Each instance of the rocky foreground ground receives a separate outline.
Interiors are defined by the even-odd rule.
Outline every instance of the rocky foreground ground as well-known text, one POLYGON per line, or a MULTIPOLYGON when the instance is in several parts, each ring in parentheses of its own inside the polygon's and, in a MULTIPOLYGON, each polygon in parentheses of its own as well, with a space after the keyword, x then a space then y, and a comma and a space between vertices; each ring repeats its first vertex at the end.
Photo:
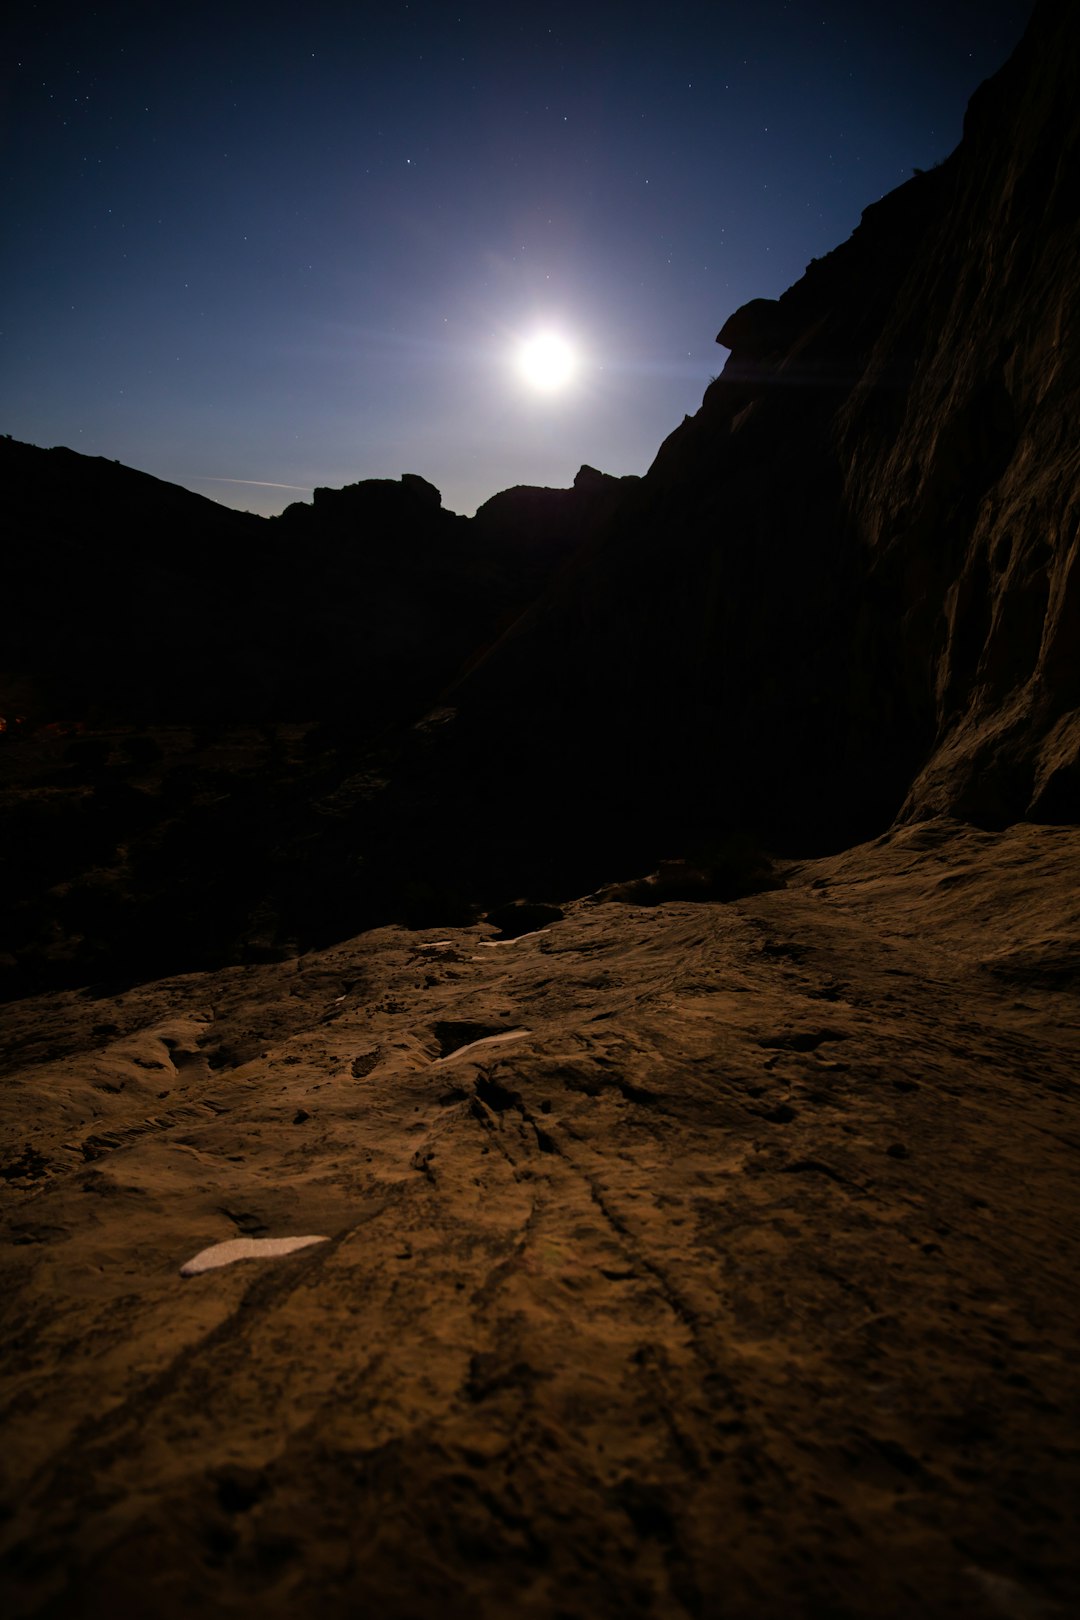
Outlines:
POLYGON ((540 930, 502 939, 491 925, 417 932, 385 928, 292 961, 42 997, 7 1008, 2 1115, 4 1584, 11 1616, 526 1617, 704 1616, 727 1620, 1068 1616, 1080 1602, 1076 1216, 1080 829, 1023 824, 999 835, 935 821, 785 872, 785 887, 738 901, 639 905, 581 899, 540 930), (185 1279, 179 1269, 204 1247, 233 1238, 326 1237, 288 1258, 251 1259, 185 1279))

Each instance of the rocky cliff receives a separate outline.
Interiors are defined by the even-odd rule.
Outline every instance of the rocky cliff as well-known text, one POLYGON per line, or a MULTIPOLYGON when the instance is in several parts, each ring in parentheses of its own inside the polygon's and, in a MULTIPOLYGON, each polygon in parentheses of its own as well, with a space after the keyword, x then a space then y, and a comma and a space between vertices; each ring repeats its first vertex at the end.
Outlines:
POLYGON ((1073 71, 1080 56, 1080 16, 1073 5, 1042 6, 1012 61, 971 100, 962 144, 942 178, 940 199, 912 267, 878 336, 864 375, 840 414, 837 437, 844 473, 844 503, 869 583, 900 606, 906 684, 933 737, 903 804, 907 818, 948 808, 973 817, 1075 819, 1080 808, 1080 281, 1080 132, 1073 71), (882 381, 902 367, 911 371, 909 384, 881 411, 882 381))
POLYGON ((517 758, 499 757, 500 780, 528 783, 537 814, 521 845, 558 816, 570 781, 578 844, 603 843, 614 826, 647 842, 742 825, 788 847, 834 847, 904 819, 947 810, 996 824, 1027 815, 1073 820, 1080 808, 1080 698, 1078 532, 1080 514, 1079 129, 1073 85, 1080 31, 1077 9, 1048 0, 1011 62, 973 98, 958 151, 867 210, 853 235, 776 301, 758 299, 727 318, 718 338, 732 353, 699 410, 667 439, 634 499, 595 541, 589 558, 524 621, 459 692, 458 746, 471 757, 469 783, 483 776, 484 736, 496 716, 514 715, 517 758))

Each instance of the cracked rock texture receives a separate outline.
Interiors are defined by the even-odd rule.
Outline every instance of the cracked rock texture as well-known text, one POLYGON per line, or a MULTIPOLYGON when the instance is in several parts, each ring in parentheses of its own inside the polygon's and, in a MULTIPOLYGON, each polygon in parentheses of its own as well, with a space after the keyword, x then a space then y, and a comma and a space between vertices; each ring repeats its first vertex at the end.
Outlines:
POLYGON ((1075 1614, 1080 1456, 1068 1424, 1077 1407, 1076 1203, 1080 834, 1022 825, 999 835, 937 820, 781 873, 784 886, 728 903, 575 901, 536 931, 505 938, 489 923, 437 931, 378 930, 299 960, 183 976, 124 992, 62 993, 13 1007, 3 1092, 5 1516, 0 1534, 9 1615, 506 1616, 954 1617, 1075 1614), (177 1266, 210 1243, 320 1231, 331 1239, 284 1259, 247 1261, 182 1281, 177 1266))

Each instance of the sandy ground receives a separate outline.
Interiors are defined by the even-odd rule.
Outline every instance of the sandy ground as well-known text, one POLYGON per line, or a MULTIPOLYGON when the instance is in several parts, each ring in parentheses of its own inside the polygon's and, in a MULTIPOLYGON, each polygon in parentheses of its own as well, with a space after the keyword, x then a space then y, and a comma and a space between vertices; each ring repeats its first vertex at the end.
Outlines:
POLYGON ((786 888, 735 903, 575 904, 546 930, 499 942, 490 926, 420 933, 383 929, 291 962, 173 978, 114 995, 95 990, 47 996, 4 1009, 2 1363, 3 1574, 8 1615, 522 1618, 1063 1618, 1080 1606, 1076 1087, 1080 1066, 1080 829, 1019 826, 999 836, 935 822, 788 872, 786 888), (181 1278, 180 1267, 213 1243, 302 1235, 330 1241, 181 1278))

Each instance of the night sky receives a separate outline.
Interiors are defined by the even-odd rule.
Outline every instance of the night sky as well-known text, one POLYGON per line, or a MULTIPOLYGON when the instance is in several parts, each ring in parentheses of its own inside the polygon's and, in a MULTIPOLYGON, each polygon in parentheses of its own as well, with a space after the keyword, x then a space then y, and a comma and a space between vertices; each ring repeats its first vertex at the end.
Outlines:
POLYGON ((853 230, 862 208, 957 145, 967 96, 1008 57, 1032 11, 1028 0, 782 3, 516 3, 258 4, 31 5, 4 36, 1 429, 20 439, 114 458, 241 508, 270 513, 322 486, 419 471, 462 513, 511 483, 567 485, 583 460, 612 473, 645 472, 664 436, 693 410, 727 356, 713 341, 727 314, 753 296, 775 296, 853 230), (564 388, 538 392, 519 374, 517 346, 540 330, 559 332, 577 354, 577 371, 564 388))

